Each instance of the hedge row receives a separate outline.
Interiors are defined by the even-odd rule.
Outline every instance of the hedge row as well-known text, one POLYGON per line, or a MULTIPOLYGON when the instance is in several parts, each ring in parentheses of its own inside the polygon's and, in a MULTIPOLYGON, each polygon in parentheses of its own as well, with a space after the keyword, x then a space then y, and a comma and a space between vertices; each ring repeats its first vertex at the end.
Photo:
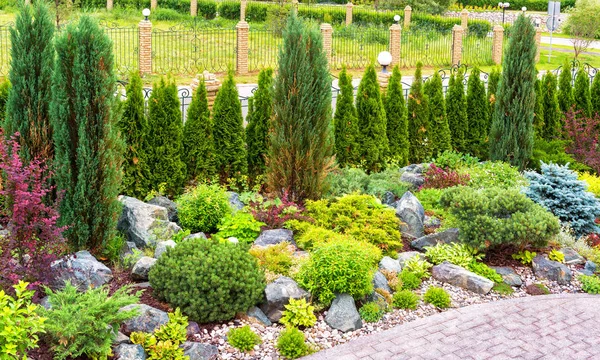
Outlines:
MULTIPOLYGON (((531 11, 547 11, 548 7, 548 0, 514 0, 510 2, 510 10, 518 10, 524 7, 531 11)), ((458 3, 464 6, 473 6, 482 7, 486 5, 489 6, 497 6, 498 1, 492 0, 459 0, 458 3)), ((561 10, 575 5, 575 0, 561 0, 561 10)))

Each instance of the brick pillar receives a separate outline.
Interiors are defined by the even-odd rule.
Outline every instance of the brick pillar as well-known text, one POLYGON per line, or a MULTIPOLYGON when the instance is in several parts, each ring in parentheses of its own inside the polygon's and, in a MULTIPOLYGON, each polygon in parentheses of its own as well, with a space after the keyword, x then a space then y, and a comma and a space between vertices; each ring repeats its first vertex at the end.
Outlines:
POLYGON ((465 31, 468 27, 468 20, 469 14, 468 10, 464 9, 461 12, 461 26, 465 31))
POLYGON ((404 28, 406 29, 410 26, 412 9, 411 7, 407 5, 404 10, 404 28))
POLYGON ((400 65, 401 55, 401 27, 397 24, 393 24, 390 28, 390 42, 389 47, 392 58, 391 68, 396 65, 400 65))
POLYGON ((213 111, 212 110, 217 93, 221 85, 220 81, 216 78, 215 74, 210 73, 205 70, 202 75, 197 75, 195 79, 193 79, 191 85, 192 93, 196 93, 195 92, 201 81, 203 81, 206 87, 209 110, 213 111))
POLYGON ((332 57, 332 32, 333 30, 331 25, 327 23, 323 23, 322 25, 321 23, 320 29, 323 39, 323 48, 326 53, 327 59, 329 64, 331 65, 332 57))
POLYGON ((500 65, 502 61, 503 47, 503 42, 504 30, 503 26, 499 25, 495 25, 493 28, 493 39, 492 56, 492 60, 496 65, 500 65))
POLYGON ((348 25, 352 24, 353 8, 353 4, 350 2, 349 1, 346 5, 346 25, 348 25))
POLYGON ((246 21, 241 21, 236 25, 237 35, 237 42, 236 65, 236 73, 239 75, 244 75, 248 74, 248 51, 249 41, 248 37, 249 29, 249 25, 246 21))
POLYGON ((113 1, 114 0, 107 0, 107 9, 108 11, 112 10, 114 6, 113 1))
POLYGON ((298 11, 298 0, 292 0, 292 7, 297 14, 298 11))
POLYGON ((246 0, 242 0, 240 4, 240 21, 245 21, 246 13, 247 2, 246 0))
POLYGON ((190 3, 190 15, 193 17, 197 16, 197 4, 198 6, 197 0, 191 0, 190 3))
POLYGON ((156 9, 157 7, 157 0, 151 0, 151 9, 152 11, 156 9))
POLYGON ((456 65, 461 62, 462 54, 462 42, 464 30, 459 24, 453 26, 452 33, 452 41, 453 39, 452 48, 452 65, 456 65))
POLYGON ((152 23, 148 20, 141 20, 138 26, 139 32, 139 70, 141 75, 150 74, 152 73, 152 23))
POLYGON ((536 54, 535 61, 536 63, 539 62, 540 56, 541 45, 542 27, 537 27, 536 30, 535 38, 536 48, 536 54))

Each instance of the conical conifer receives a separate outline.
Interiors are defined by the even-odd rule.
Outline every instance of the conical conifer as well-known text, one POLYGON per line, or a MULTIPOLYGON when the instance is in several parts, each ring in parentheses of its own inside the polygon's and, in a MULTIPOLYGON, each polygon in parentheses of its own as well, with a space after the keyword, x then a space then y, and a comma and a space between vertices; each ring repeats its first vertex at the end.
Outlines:
POLYGON ((558 81, 559 83, 558 98, 560 109, 563 114, 571 110, 575 103, 573 91, 573 79, 571 69, 571 62, 566 57, 562 66, 558 81))
POLYGON ((6 112, 6 104, 11 87, 10 82, 5 80, 5 81, 0 82, 0 123, 3 123, 5 118, 6 112))
POLYGON ((435 157, 448 150, 452 149, 450 132, 446 114, 446 110, 443 92, 443 87, 441 75, 436 71, 432 77, 424 84, 425 94, 429 100, 429 110, 430 115, 429 122, 429 134, 428 139, 431 145, 432 156, 435 157))
POLYGON ((484 83, 480 78, 480 70, 477 68, 473 68, 469 77, 467 87, 467 95, 466 99, 467 105, 468 132, 465 141, 470 153, 477 156, 481 156, 485 152, 482 147, 486 140, 488 135, 487 131, 488 113, 488 105, 484 83))
POLYGON ((336 107, 335 114, 333 119, 335 139, 336 159, 339 166, 342 167, 359 164, 359 144, 358 123, 356 111, 354 104, 354 89, 352 85, 352 78, 347 72, 345 66, 339 74, 339 84, 340 92, 336 100, 336 107))
POLYGON ((466 138, 469 130, 468 127, 468 121, 466 107, 466 101, 464 91, 464 75, 461 68, 456 74, 452 74, 449 81, 449 85, 446 98, 446 110, 451 136, 452 145, 455 151, 466 152, 466 138))
POLYGON ((535 103, 533 125, 536 136, 540 136, 541 131, 543 131, 544 123, 544 113, 543 115, 544 105, 542 79, 536 77, 535 84, 535 97, 536 95, 535 103))
POLYGON ((501 75, 500 71, 497 67, 493 67, 489 75, 488 81, 487 96, 489 106, 488 111, 488 120, 486 129, 486 133, 489 135, 496 99, 496 95, 501 75))
POLYGON ((554 140, 560 136, 560 119, 561 117, 557 94, 557 80, 555 75, 551 72, 548 72, 544 75, 542 87, 542 95, 544 107, 543 114, 544 118, 543 123, 543 129, 539 135, 544 139, 548 141, 554 140))
POLYGON ((384 100, 384 106, 387 120, 386 131, 388 142, 389 156, 391 160, 395 162, 400 166, 408 165, 408 158, 409 148, 407 111, 401 81, 401 74, 398 66, 395 66, 389 79, 387 90, 384 100))
POLYGON ((259 73, 258 88, 250 100, 252 107, 247 116, 246 139, 248 150, 248 154, 247 158, 248 164, 248 172, 252 178, 264 174, 266 169, 265 160, 268 149, 268 138, 269 124, 273 109, 272 96, 273 98, 273 70, 269 68, 263 70, 259 73))
POLYGON ((576 111, 580 111, 582 116, 590 117, 592 112, 591 102, 590 85, 589 77, 587 72, 581 66, 576 75, 574 87, 575 109, 576 111))
POLYGON ((408 108, 409 150, 409 161, 412 163, 421 163, 429 160, 432 154, 430 141, 428 138, 429 134, 429 101, 423 90, 422 71, 422 63, 418 62, 408 98, 408 108))
POLYGON ((592 82, 590 93, 592 111, 592 115, 596 114, 600 114, 600 75, 599 77, 597 73, 592 82))

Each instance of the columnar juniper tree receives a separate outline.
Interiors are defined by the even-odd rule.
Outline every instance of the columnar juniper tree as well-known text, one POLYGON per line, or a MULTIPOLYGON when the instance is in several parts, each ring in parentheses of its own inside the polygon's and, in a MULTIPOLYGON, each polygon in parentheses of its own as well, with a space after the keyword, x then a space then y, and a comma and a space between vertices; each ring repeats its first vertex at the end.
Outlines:
POLYGON ((447 150, 452 150, 450 132, 447 118, 443 92, 443 88, 441 75, 436 71, 434 74, 424 85, 425 93, 429 100, 429 108, 430 112, 429 123, 429 134, 428 138, 430 142, 432 154, 435 157, 447 150))
POLYGON ((502 78, 500 83, 490 136, 490 159, 506 161, 522 170, 525 166, 527 161, 531 156, 533 145, 533 115, 535 104, 535 91, 534 87, 536 70, 535 65, 536 48, 535 39, 535 30, 530 20, 521 13, 513 25, 513 35, 510 39, 506 55, 504 56, 502 78))
POLYGON ((385 167, 385 159, 388 149, 388 139, 386 133, 386 116, 380 92, 380 87, 375 70, 372 64, 367 67, 363 77, 359 85, 356 103, 360 143, 360 159, 366 171, 371 172, 377 172, 381 170, 385 167))
POLYGON ((466 96, 468 127, 469 131, 466 137, 466 145, 472 154, 479 156, 484 153, 482 146, 485 142, 487 137, 488 109, 485 86, 483 82, 480 78, 480 70, 477 68, 473 68, 469 77, 467 87, 467 98, 466 96))
POLYGON ((76 24, 69 25, 55 41, 57 56, 53 78, 51 114, 55 147, 55 178, 58 189, 64 195, 60 207, 61 223, 70 226, 65 234, 75 249, 85 248, 97 251, 115 236, 116 226, 120 207, 117 199, 121 183, 121 153, 123 145, 118 135, 117 120, 114 113, 116 79, 113 70, 112 42, 92 18, 85 16, 76 24))
POLYGON ((455 151, 466 151, 465 147, 466 137, 468 133, 468 121, 466 109, 466 101, 464 91, 464 75, 461 68, 456 74, 451 74, 446 99, 446 110, 451 136, 452 145, 455 151))
POLYGON ((247 116, 246 139, 248 150, 248 173, 254 178, 260 175, 264 174, 266 168, 265 163, 265 159, 268 148, 268 140, 269 124, 273 109, 273 70, 269 68, 261 71, 259 75, 258 84, 258 88, 255 93, 249 100, 249 111, 247 116))
POLYGON ((591 101, 590 86, 589 77, 587 72, 581 66, 576 75, 574 86, 575 110, 580 111, 582 116, 590 117, 592 113, 591 101))
POLYGON ((535 103, 533 124, 536 135, 537 136, 541 135, 540 134, 542 130, 543 132, 544 116, 543 112, 544 108, 543 87, 542 84, 543 79, 536 78, 535 83, 535 103))
POLYGON ((557 80, 555 75, 551 72, 547 72, 543 78, 542 91, 542 95, 544 107, 543 114, 544 117, 542 130, 539 135, 544 139, 549 141, 557 138, 560 134, 560 119, 561 117, 557 94, 557 80))
POLYGON ((53 147, 49 105, 51 97, 51 82, 54 63, 54 51, 53 40, 54 28, 47 5, 41 1, 37 1, 34 6, 21 6, 20 13, 16 16, 16 26, 10 29, 11 49, 11 65, 9 76, 12 87, 6 106, 7 111, 4 126, 6 136, 11 136, 16 132, 20 132, 21 156, 29 160, 38 157, 42 159, 52 159, 54 151, 53 147))
POLYGON ((486 135, 488 135, 491 127, 492 118, 493 116, 496 98, 496 95, 500 79, 501 73, 498 67, 493 67, 489 75, 488 81, 487 96, 489 108, 488 109, 488 120, 486 128, 486 135))
POLYGON ((183 126, 177 87, 171 80, 162 79, 155 83, 149 100, 148 119, 149 132, 145 143, 150 174, 150 188, 158 191, 162 184, 167 194, 173 196, 179 194, 182 190, 186 174, 185 164, 182 160, 182 148, 183 126))
POLYGON ((559 84, 558 97, 560 109, 563 114, 571 110, 575 103, 572 84, 573 80, 571 70, 571 64, 567 57, 565 59, 558 80, 559 84))
POLYGON ((592 113, 593 115, 598 114, 600 114, 600 76, 596 75, 593 80, 591 86, 590 95, 591 99, 592 113))
POLYGON ((274 105, 274 112, 267 165, 267 178, 269 189, 279 195, 287 194, 290 200, 315 199, 322 195, 324 180, 333 164, 333 136, 331 122, 331 85, 326 55, 323 50, 322 38, 318 30, 306 27, 296 15, 292 14, 289 18, 283 36, 283 44, 279 52, 279 68, 275 82, 274 105))
POLYGON ((187 118, 183 130, 183 158, 186 165, 188 180, 194 180, 198 178, 207 178, 215 174, 214 163, 214 144, 212 127, 213 127, 208 105, 207 92, 204 80, 200 81, 199 85, 194 94, 187 112, 187 118))
POLYGON ((352 85, 352 78, 347 72, 345 66, 339 74, 339 83, 340 93, 337 98, 335 114, 333 119, 335 139, 336 159, 339 166, 344 167, 348 165, 359 165, 359 136, 356 109, 354 105, 354 89, 352 85))
POLYGON ((6 81, 0 82, 0 124, 3 124, 5 118, 6 110, 6 104, 11 87, 10 82, 5 80, 6 81))
POLYGON ((428 160, 431 156, 431 146, 429 136, 429 101, 423 90, 422 71, 422 63, 418 62, 408 98, 408 125, 409 141, 410 145, 409 149, 409 159, 411 163, 421 163, 428 160))
POLYGON ((408 134, 407 111, 401 83, 401 74, 397 65, 395 66, 389 79, 387 90, 384 100, 384 105, 387 121, 386 128, 386 132, 388 140, 388 153, 391 160, 396 161, 399 166, 403 166, 408 165, 408 157, 409 149, 408 134))

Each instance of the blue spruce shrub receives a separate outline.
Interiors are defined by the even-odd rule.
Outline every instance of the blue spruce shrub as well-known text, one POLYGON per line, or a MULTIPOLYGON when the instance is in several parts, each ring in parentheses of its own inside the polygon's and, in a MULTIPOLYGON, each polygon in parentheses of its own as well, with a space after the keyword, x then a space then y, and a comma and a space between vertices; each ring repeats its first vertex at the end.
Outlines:
POLYGON ((600 216, 600 202, 595 198, 593 194, 587 191, 587 186, 585 182, 578 180, 578 176, 576 172, 569 170, 568 165, 548 164, 541 162, 541 174, 536 172, 526 172, 525 175, 529 181, 529 186, 524 188, 524 191, 527 196, 550 211, 559 218, 561 222, 569 224, 577 236, 581 236, 600 231, 600 229, 594 222, 597 217, 600 216))

